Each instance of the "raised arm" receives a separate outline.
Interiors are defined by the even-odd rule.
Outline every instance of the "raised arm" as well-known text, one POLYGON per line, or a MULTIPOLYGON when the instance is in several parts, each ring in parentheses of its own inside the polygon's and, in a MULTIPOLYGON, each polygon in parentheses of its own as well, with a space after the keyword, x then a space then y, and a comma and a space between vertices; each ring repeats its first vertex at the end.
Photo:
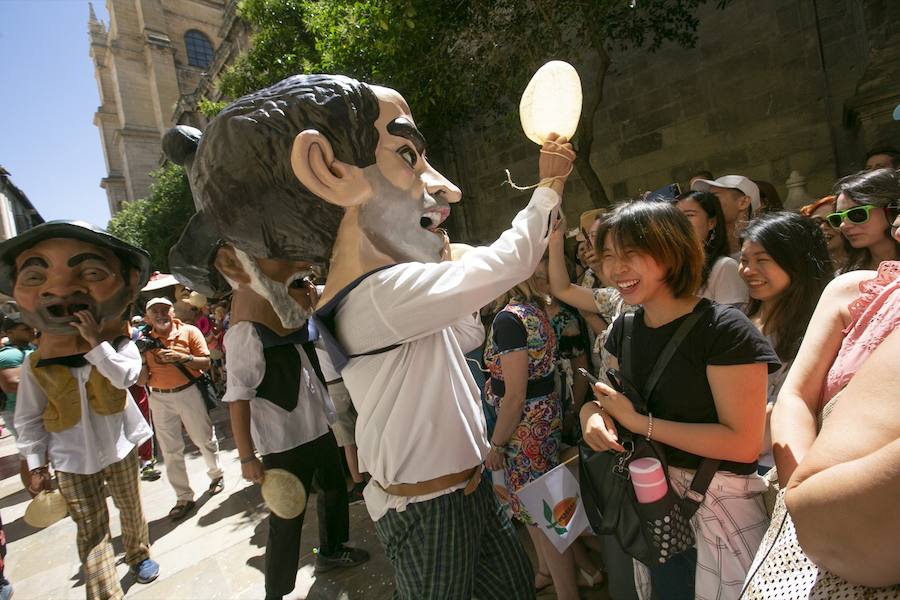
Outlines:
POLYGON ((842 330, 848 325, 849 315, 847 308, 852 300, 858 296, 858 283, 875 276, 874 272, 864 271, 849 273, 834 280, 825 289, 809 324, 800 349, 772 410, 771 423, 773 449, 779 480, 782 486, 786 485, 797 465, 802 460, 816 437, 816 417, 826 375, 838 353, 843 337, 842 330))
POLYGON ((816 564, 854 583, 877 587, 900 583, 900 555, 897 551, 897 541, 900 537, 900 515, 896 503, 900 495, 900 405, 897 401, 897 391, 900 387, 900 331, 894 331, 870 355, 844 390, 818 436, 788 482, 785 501, 795 524, 801 547, 816 564))
POLYGON ((565 266, 564 251, 565 220, 561 219, 556 225, 550 236, 549 245, 549 258, 548 271, 551 294, 561 301, 577 309, 590 313, 596 313, 597 309, 593 299, 593 293, 592 289, 571 283, 565 266))
POLYGON ((126 389, 138 382, 142 367, 141 357, 136 345, 130 340, 121 345, 118 350, 106 341, 100 343, 85 355, 85 359, 89 362, 107 379, 116 387, 120 389, 126 389))

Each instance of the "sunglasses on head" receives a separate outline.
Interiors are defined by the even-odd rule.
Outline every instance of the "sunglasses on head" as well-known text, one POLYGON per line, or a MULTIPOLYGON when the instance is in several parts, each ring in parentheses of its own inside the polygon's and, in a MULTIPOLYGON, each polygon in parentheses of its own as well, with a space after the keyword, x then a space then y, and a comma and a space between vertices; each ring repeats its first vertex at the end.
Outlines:
POLYGON ((879 207, 872 205, 860 205, 841 212, 830 213, 825 218, 829 225, 833 228, 838 229, 845 219, 854 224, 864 224, 869 220, 871 211, 879 207))

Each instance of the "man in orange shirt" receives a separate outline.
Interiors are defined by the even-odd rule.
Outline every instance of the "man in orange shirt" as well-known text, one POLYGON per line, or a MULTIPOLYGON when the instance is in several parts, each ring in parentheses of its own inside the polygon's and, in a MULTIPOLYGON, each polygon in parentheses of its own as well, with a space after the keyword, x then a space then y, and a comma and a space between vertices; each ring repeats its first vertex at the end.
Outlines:
POLYGON ((181 428, 182 422, 190 438, 200 451, 206 463, 211 481, 208 491, 213 496, 224 489, 223 471, 218 460, 218 441, 201 393, 197 385, 187 377, 187 371, 194 379, 211 366, 206 340, 198 329, 175 318, 172 302, 166 298, 154 298, 146 304, 145 320, 151 327, 151 348, 145 349, 143 367, 139 383, 149 385, 150 404, 156 436, 163 454, 168 480, 176 492, 177 502, 168 515, 174 522, 183 518, 195 507, 194 494, 189 483, 183 454, 184 444, 181 428))

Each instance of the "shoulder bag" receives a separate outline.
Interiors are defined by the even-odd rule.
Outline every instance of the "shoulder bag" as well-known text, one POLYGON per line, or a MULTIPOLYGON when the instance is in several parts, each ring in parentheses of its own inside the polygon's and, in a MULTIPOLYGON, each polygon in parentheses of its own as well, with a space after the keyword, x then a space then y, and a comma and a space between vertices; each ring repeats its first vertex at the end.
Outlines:
MULTIPOLYGON (((580 446, 580 488, 586 512, 592 527, 597 534, 614 534, 627 554, 649 566, 661 564, 695 545, 695 539, 689 521, 702 503, 707 489, 720 464, 720 460, 704 459, 699 467, 685 496, 681 499, 672 488, 668 475, 664 448, 657 442, 618 427, 620 442, 626 451, 619 453, 611 451, 595 452, 582 442, 580 446), (652 456, 660 461, 666 474, 667 494, 660 500, 647 504, 638 503, 630 478, 628 466, 631 460, 652 456)), ((619 377, 614 371, 610 381, 620 380, 621 393, 625 394, 641 414, 647 414, 647 403, 659 379, 678 347, 706 311, 698 311, 690 315, 679 327, 659 356, 641 394, 630 383, 634 314, 624 314, 624 337, 620 362, 626 377, 619 377)))

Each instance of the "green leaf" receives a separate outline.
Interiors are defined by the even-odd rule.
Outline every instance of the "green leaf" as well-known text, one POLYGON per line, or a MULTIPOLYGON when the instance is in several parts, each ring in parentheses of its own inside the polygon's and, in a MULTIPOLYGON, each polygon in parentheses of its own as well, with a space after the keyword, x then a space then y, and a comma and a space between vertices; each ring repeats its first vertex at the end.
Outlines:
POLYGON ((545 516, 546 521, 552 524, 555 524, 555 520, 553 514, 552 508, 550 506, 546 501, 547 500, 542 500, 543 504, 544 518, 545 516))

